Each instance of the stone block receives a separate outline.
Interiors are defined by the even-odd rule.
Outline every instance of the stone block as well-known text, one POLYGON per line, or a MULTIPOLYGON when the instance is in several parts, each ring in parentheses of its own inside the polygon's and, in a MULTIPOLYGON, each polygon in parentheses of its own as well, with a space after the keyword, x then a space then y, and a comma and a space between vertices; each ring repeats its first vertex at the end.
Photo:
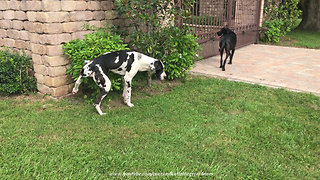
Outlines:
POLYGON ((7 33, 6 35, 7 30, 3 29, 0 29, 0 38, 1 38, 7 37, 7 33))
POLYGON ((48 67, 48 75, 52 77, 61 76, 62 76, 66 75, 66 66, 58 66, 54 67, 48 67))
POLYGON ((87 4, 87 9, 90 10, 101 10, 101 2, 97 1, 88 1, 87 4))
POLYGON ((20 10, 21 8, 21 1, 11 0, 12 1, 8 1, 8 3, 9 9, 14 10, 20 10))
POLYGON ((32 60, 34 64, 43 65, 44 64, 43 61, 43 56, 42 56, 38 54, 32 54, 32 60))
POLYGON ((3 38, 3 45, 9 47, 15 47, 15 40, 10 38, 3 38))
POLYGON ((112 10, 114 7, 114 2, 112 1, 101 1, 101 9, 104 10, 112 10))
POLYGON ((106 11, 105 14, 105 19, 107 19, 111 20, 117 18, 118 16, 117 12, 115 11, 109 10, 111 11, 106 11))
POLYGON ((4 29, 8 29, 12 28, 12 21, 10 20, 0 20, 0 28, 4 29))
POLYGON ((19 38, 22 40, 30 40, 29 37, 29 32, 27 31, 19 31, 19 38))
POLYGON ((41 1, 21 1, 21 10, 26 11, 38 11, 42 10, 42 5, 41 1))
POLYGON ((45 65, 54 67, 57 66, 61 66, 69 64, 69 62, 65 56, 44 56, 43 59, 45 65))
POLYGON ((71 92, 70 87, 69 85, 63 85, 65 86, 61 86, 56 88, 52 88, 52 93, 51 95, 55 97, 59 97, 64 96, 70 93, 71 92))
POLYGON ((44 65, 36 64, 32 65, 34 66, 34 69, 35 73, 40 74, 46 76, 48 75, 48 70, 46 66, 44 65))
POLYGON ((41 74, 36 73, 34 74, 37 80, 37 83, 44 84, 45 82, 45 76, 41 74))
POLYGON ((41 12, 28 11, 27 13, 26 11, 26 14, 28 21, 33 21, 31 22, 39 21, 43 20, 43 17, 41 12))
POLYGON ((72 40, 77 39, 82 39, 85 37, 83 36, 92 32, 90 31, 82 31, 78 32, 72 33, 72 40))
POLYGON ((18 38, 19 34, 19 31, 17 30, 12 29, 8 29, 6 33, 7 37, 14 39, 18 38))
MULTIPOLYGON (((40 39, 41 35, 37 33, 29 33, 29 38, 31 43, 37 44, 41 44, 40 42, 41 40, 41 37, 40 39)), ((43 44, 45 43, 41 43, 43 44)))
POLYGON ((43 11, 48 11, 53 12, 62 10, 61 9, 61 3, 60 1, 48 0, 42 0, 42 7, 43 11))
POLYGON ((43 27, 42 25, 44 33, 52 34, 56 34, 64 32, 63 31, 63 25, 60 23, 45 23, 44 25, 43 23, 43 27))
POLYGON ((63 28, 63 32, 75 32, 83 30, 83 26, 86 22, 84 21, 80 21, 82 22, 70 22, 62 23, 63 28))
POLYGON ((43 12, 43 21, 41 22, 53 22, 51 23, 58 22, 68 22, 70 19, 70 14, 67 12, 43 12))
POLYGON ((30 49, 30 42, 28 41, 19 40, 15 40, 15 47, 21 49, 30 49))
POLYGON ((88 20, 92 20, 93 18, 93 12, 89 11, 77 11, 73 12, 70 12, 70 20, 73 21, 79 21, 88 20))
POLYGON ((40 43, 46 44, 57 45, 67 42, 71 41, 71 34, 70 34, 64 33, 66 34, 58 34, 46 35, 42 35, 41 40, 42 38, 42 42, 40 43))
POLYGON ((25 12, 21 11, 15 11, 14 14, 15 19, 20 20, 26 20, 27 18, 27 16, 25 12))
POLYGON ((47 94, 51 95, 52 93, 52 89, 45 85, 41 83, 37 83, 37 88, 39 92, 43 94, 47 94))
POLYGON ((98 27, 102 27, 104 24, 104 22, 100 21, 89 21, 89 25, 92 26, 92 25, 98 27))
POLYGON ((94 11, 93 14, 93 19, 96 20, 100 20, 105 19, 106 15, 105 17, 105 12, 103 11, 94 11))
POLYGON ((61 7, 62 11, 83 11, 87 9, 87 2, 85 1, 61 1, 61 7))
POLYGON ((4 11, 2 12, 3 16, 3 19, 10 19, 8 20, 14 19, 15 15, 14 11, 12 10, 6 10, 8 11, 4 11))
POLYGON ((13 20, 12 23, 12 27, 13 29, 22 30, 24 27, 24 22, 19 20, 13 20))
POLYGON ((31 47, 31 51, 34 53, 38 54, 43 55, 47 53, 47 49, 45 45, 30 43, 31 47))
POLYGON ((47 46, 46 47, 46 54, 49 56, 56 56, 63 55, 62 45, 49 45, 47 46))
POLYGON ((24 50, 25 54, 30 57, 32 56, 32 52, 29 50, 24 50))
POLYGON ((0 10, 5 10, 9 9, 9 2, 7 1, 0 1, 0 10))
POLYGON ((45 85, 49 86, 50 87, 57 87, 69 84, 70 80, 70 77, 66 75, 62 76, 54 77, 46 76, 45 79, 45 85))
POLYGON ((30 32, 44 33, 43 32, 43 24, 38 22, 31 22, 27 21, 25 22, 24 23, 24 29, 30 32))

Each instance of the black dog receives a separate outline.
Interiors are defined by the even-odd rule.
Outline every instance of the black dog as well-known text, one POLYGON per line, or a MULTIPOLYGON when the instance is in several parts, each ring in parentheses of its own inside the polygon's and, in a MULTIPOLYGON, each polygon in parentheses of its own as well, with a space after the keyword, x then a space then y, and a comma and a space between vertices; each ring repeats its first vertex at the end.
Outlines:
POLYGON ((230 60, 228 64, 232 64, 232 61, 235 50, 236 45, 237 41, 237 37, 235 33, 233 31, 226 27, 223 27, 218 33, 217 31, 218 36, 221 36, 220 39, 219 45, 220 49, 219 48, 221 58, 220 61, 220 68, 222 68, 222 71, 225 71, 225 67, 226 61, 230 55, 230 60), (224 49, 226 52, 226 57, 223 63, 222 61, 224 49))

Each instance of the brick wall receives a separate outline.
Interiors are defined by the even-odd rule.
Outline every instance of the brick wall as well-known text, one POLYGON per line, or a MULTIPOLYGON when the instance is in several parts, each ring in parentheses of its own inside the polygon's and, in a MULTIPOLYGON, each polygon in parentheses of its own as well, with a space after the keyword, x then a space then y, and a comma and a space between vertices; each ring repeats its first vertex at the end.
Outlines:
POLYGON ((81 0, 0 0, 0 44, 1 48, 4 46, 18 50, 24 49, 27 54, 32 57, 35 74, 37 81, 37 86, 40 93, 47 94, 57 97, 65 95, 72 91, 73 83, 72 79, 65 74, 69 63, 63 54, 62 47, 63 43, 67 42, 73 39, 81 38, 89 32, 82 29, 83 23, 88 23, 91 25, 102 26, 104 23, 125 26, 126 20, 118 18, 114 9, 113 0, 104 1, 98 0, 85 1, 81 0))

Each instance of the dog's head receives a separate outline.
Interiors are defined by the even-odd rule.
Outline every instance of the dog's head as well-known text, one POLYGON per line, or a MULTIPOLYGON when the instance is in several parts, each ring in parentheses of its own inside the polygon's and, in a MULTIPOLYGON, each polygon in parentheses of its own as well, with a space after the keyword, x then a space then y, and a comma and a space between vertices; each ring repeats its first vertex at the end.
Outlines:
POLYGON ((94 72, 92 66, 92 61, 86 60, 85 61, 85 65, 82 67, 81 72, 81 76, 84 77, 90 77, 92 76, 94 72))
POLYGON ((222 29, 218 32, 217 33, 218 36, 223 36, 221 35, 227 34, 231 32, 232 32, 229 28, 225 27, 222 27, 224 28, 220 28, 222 29))
POLYGON ((150 68, 153 74, 154 72, 157 76, 158 77, 162 80, 164 80, 166 76, 166 73, 164 71, 164 67, 163 63, 159 60, 155 60, 154 63, 151 63, 150 68))

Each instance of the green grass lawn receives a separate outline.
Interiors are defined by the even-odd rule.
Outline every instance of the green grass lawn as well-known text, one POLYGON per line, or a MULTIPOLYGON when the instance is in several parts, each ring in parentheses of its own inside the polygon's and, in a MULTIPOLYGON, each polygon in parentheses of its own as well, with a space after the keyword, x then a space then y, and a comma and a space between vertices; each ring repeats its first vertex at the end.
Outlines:
POLYGON ((290 32, 285 36, 281 38, 280 42, 278 43, 272 44, 275 45, 285 46, 296 47, 309 48, 316 49, 320 49, 320 32, 316 32, 301 30, 295 30, 291 32, 290 32))
POLYGON ((45 100, 40 97, 10 98, 0 97, 0 179, 103 179, 110 178, 109 173, 135 172, 142 173, 197 173, 201 172, 213 174, 210 178, 237 179, 320 179, 320 98, 310 94, 290 92, 282 89, 273 89, 256 85, 192 76, 177 86, 172 86, 170 82, 154 85, 154 89, 139 89, 139 84, 133 87, 134 103, 136 107, 128 108, 122 105, 109 109, 104 105, 105 116, 99 116, 92 105, 83 103, 81 99, 45 100), (154 93, 158 90, 164 93, 154 93))

